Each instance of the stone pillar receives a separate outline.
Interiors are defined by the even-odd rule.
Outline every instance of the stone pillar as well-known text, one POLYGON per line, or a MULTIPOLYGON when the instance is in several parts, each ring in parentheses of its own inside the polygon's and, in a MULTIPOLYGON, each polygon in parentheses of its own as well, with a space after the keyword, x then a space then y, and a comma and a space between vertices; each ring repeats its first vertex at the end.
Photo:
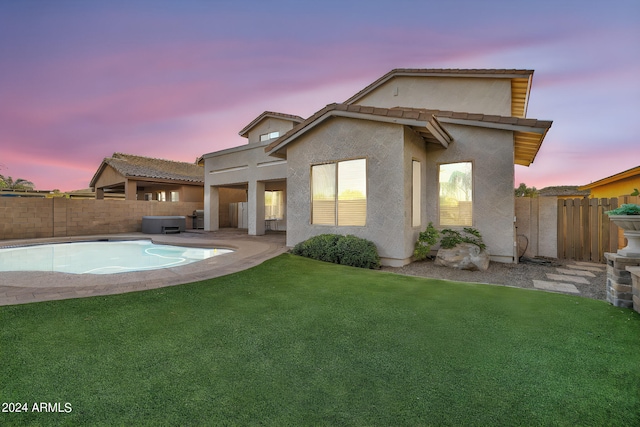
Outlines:
POLYGON ((607 294, 607 301, 613 305, 619 307, 632 308, 634 304, 633 299, 632 280, 630 271, 626 268, 640 266, 640 257, 633 257, 623 256, 616 253, 604 253, 607 260, 607 284, 606 288, 607 294))
POLYGON ((632 294, 633 308, 636 312, 640 313, 640 267, 627 267, 626 270, 630 272, 632 281, 632 294))
POLYGON ((248 187, 248 235, 265 235, 265 183, 258 181, 250 181, 248 187))
POLYGON ((105 199, 104 198, 104 189, 102 188, 97 188, 96 186, 95 194, 95 198, 101 200, 105 199))

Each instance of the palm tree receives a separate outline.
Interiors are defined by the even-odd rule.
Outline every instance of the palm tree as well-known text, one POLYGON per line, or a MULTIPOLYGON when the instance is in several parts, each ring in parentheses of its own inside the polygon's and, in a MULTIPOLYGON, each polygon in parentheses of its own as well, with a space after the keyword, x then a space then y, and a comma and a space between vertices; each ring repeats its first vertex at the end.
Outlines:
POLYGON ((11 176, 4 177, 6 176, 0 174, 0 188, 14 190, 33 190, 35 186, 32 182, 21 178, 19 178, 14 181, 11 176))

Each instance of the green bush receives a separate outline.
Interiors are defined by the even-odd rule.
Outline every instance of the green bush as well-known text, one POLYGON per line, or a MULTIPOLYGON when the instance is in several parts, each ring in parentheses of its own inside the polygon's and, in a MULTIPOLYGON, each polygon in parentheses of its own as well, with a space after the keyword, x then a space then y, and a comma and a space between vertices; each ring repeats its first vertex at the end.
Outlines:
POLYGON ((622 204, 621 206, 613 210, 608 211, 604 212, 610 215, 640 215, 640 205, 632 204, 622 204))
POLYGON ((426 258, 430 255, 431 249, 438 241, 439 234, 438 230, 434 227, 432 222, 430 222, 424 232, 420 232, 419 237, 415 245, 414 254, 415 260, 422 260, 426 258))
POLYGON ((362 268, 376 269, 380 267, 380 259, 375 245, 373 242, 351 235, 322 234, 311 238, 296 245, 291 251, 293 254, 327 262, 362 268))

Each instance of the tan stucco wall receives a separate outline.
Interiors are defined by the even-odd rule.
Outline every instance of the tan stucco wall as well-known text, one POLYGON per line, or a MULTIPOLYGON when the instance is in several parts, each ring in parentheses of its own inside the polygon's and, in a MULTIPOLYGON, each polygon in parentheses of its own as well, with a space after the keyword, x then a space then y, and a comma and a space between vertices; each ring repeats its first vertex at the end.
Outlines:
POLYGON ((96 182, 95 187, 96 189, 125 183, 125 177, 110 166, 106 165, 96 182))
POLYGON ((403 164, 405 157, 403 150, 404 138, 403 127, 398 125, 377 123, 345 118, 333 118, 305 134, 289 146, 287 150, 288 173, 287 188, 288 223, 287 238, 287 245, 292 246, 315 235, 326 233, 351 234, 375 242, 381 258, 400 260, 407 258, 407 248, 405 242, 405 223, 407 202, 404 184, 406 172, 403 164), (349 226, 343 227, 310 224, 311 209, 310 180, 311 165, 326 162, 354 159, 367 158, 367 213, 365 226, 349 226))
POLYGON ((390 108, 399 106, 406 107, 458 111, 511 116, 511 79, 465 78, 437 77, 409 77, 399 76, 386 82, 359 100, 354 104, 390 108))
POLYGON ((514 174, 514 153, 512 132, 475 127, 447 124, 443 126, 452 135, 454 142, 447 148, 432 148, 427 151, 426 193, 429 201, 427 205, 427 221, 432 221, 436 227, 440 227, 438 212, 438 164, 471 161, 473 166, 473 227, 479 230, 486 244, 492 260, 503 262, 514 262, 514 219, 515 215, 514 174))
POLYGON ((270 132, 279 131, 281 136, 290 130, 294 127, 295 123, 289 120, 283 119, 279 119, 270 117, 263 120, 253 128, 251 130, 248 134, 248 144, 260 143, 260 135, 270 132))
MULTIPOLYGON (((153 202, 141 203, 137 201, 51 198, 0 198, 0 217, 4 218, 0 225, 0 239, 21 239, 47 237, 59 237, 131 232, 141 231, 142 217, 150 215, 191 215, 194 209, 203 209, 203 202, 177 202, 173 203, 153 202)), ((187 228, 191 228, 192 221, 187 217, 187 228)))

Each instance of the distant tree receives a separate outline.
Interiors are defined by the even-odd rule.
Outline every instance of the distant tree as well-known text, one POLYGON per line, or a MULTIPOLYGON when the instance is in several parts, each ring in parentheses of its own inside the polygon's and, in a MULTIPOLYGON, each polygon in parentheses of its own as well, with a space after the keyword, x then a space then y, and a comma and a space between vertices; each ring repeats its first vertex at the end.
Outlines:
POLYGON ((538 190, 534 187, 529 187, 524 183, 520 183, 520 184, 515 190, 515 196, 518 197, 537 197, 538 195, 538 190))
POLYGON ((19 178, 14 181, 11 176, 5 176, 0 174, 0 188, 12 189, 15 190, 33 190, 35 186, 32 182, 21 178, 19 178))

